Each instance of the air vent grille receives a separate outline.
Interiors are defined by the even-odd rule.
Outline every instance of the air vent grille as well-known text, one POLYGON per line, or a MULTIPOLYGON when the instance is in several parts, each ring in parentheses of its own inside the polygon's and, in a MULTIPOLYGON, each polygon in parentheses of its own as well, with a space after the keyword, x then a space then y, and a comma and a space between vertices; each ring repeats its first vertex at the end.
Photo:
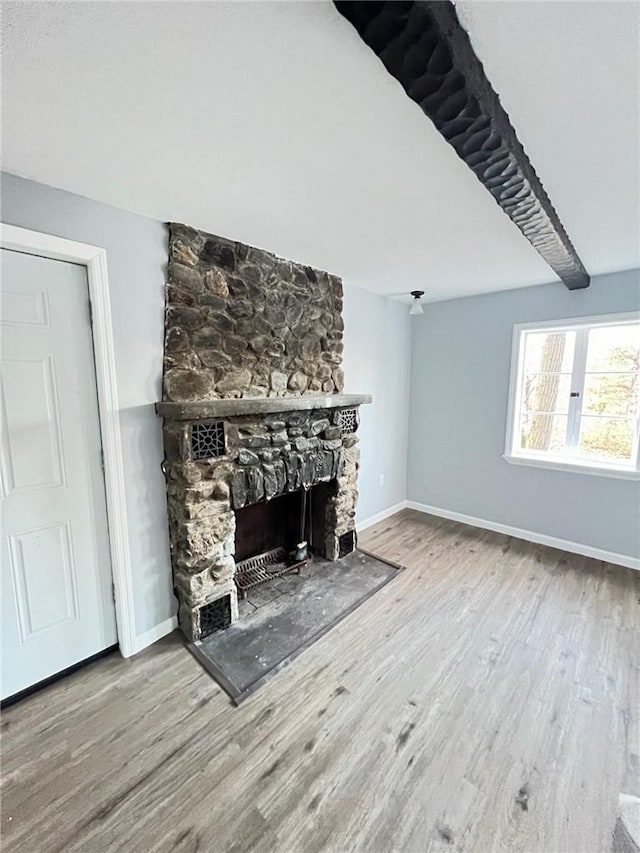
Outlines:
POLYGON ((226 595, 212 602, 201 607, 199 611, 200 621, 200 637, 203 639, 215 632, 228 627, 231 623, 231 605, 230 596, 226 595))
POLYGON ((196 423, 191 426, 191 456, 193 460, 203 460, 223 456, 225 452, 225 446, 224 425, 220 420, 216 422, 202 422, 196 423))
POLYGON ((358 425, 357 409, 344 409, 339 412, 338 418, 343 434, 351 434, 356 432, 358 425))

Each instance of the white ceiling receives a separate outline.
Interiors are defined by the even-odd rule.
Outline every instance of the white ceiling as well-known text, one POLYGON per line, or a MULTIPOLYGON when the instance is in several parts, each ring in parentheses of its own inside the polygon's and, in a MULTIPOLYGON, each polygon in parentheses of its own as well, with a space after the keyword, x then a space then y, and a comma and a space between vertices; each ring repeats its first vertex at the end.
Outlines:
MULTIPOLYGON (((2 119, 3 169, 156 218, 181 221, 341 274, 347 282, 381 293, 426 289, 428 298, 440 299, 554 281, 556 277, 330 2, 119 2, 3 2, 2 119)), ((479 2, 458 4, 473 42, 577 250, 591 274, 639 266, 638 20, 635 2, 479 2)))

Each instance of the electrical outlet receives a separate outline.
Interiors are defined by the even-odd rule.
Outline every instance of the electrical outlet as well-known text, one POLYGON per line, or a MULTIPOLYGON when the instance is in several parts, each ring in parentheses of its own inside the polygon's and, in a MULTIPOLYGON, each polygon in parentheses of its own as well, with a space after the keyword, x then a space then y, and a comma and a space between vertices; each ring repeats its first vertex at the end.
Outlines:
POLYGON ((380 473, 379 478, 379 483, 380 487, 383 487, 384 486, 384 482, 385 476, 384 478, 384 473, 380 473))

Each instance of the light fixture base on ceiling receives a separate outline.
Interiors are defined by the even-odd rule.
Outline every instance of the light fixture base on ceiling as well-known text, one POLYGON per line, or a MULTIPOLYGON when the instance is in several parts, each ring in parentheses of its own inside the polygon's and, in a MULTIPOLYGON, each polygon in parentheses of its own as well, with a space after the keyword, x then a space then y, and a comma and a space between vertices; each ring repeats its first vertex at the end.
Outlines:
POLYGON ((422 296, 424 295, 424 291, 420 290, 415 290, 410 292, 413 299, 409 313, 412 315, 420 315, 424 313, 421 301, 422 296))

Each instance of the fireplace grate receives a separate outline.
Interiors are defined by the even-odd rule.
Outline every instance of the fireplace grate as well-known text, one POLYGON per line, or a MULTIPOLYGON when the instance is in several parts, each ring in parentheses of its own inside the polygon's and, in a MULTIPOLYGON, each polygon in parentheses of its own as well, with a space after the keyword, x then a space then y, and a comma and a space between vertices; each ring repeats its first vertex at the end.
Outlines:
POLYGON ((191 457, 195 460, 201 460, 223 456, 225 452, 225 445, 224 426, 222 422, 201 422, 192 424, 191 429, 191 457))
POLYGON ((230 596, 226 595, 208 604, 204 605, 199 609, 200 627, 200 635, 202 639, 210 635, 216 631, 226 628, 231 624, 231 603, 230 596))
POLYGON ((344 409, 339 411, 338 419, 343 434, 351 434, 356 432, 358 424, 357 417, 357 409, 344 409))
POLYGON ((280 547, 236 563, 235 583, 242 598, 246 598, 248 590, 268 581, 294 571, 299 573, 301 568, 309 562, 310 557, 298 562, 292 560, 284 548, 280 547))

